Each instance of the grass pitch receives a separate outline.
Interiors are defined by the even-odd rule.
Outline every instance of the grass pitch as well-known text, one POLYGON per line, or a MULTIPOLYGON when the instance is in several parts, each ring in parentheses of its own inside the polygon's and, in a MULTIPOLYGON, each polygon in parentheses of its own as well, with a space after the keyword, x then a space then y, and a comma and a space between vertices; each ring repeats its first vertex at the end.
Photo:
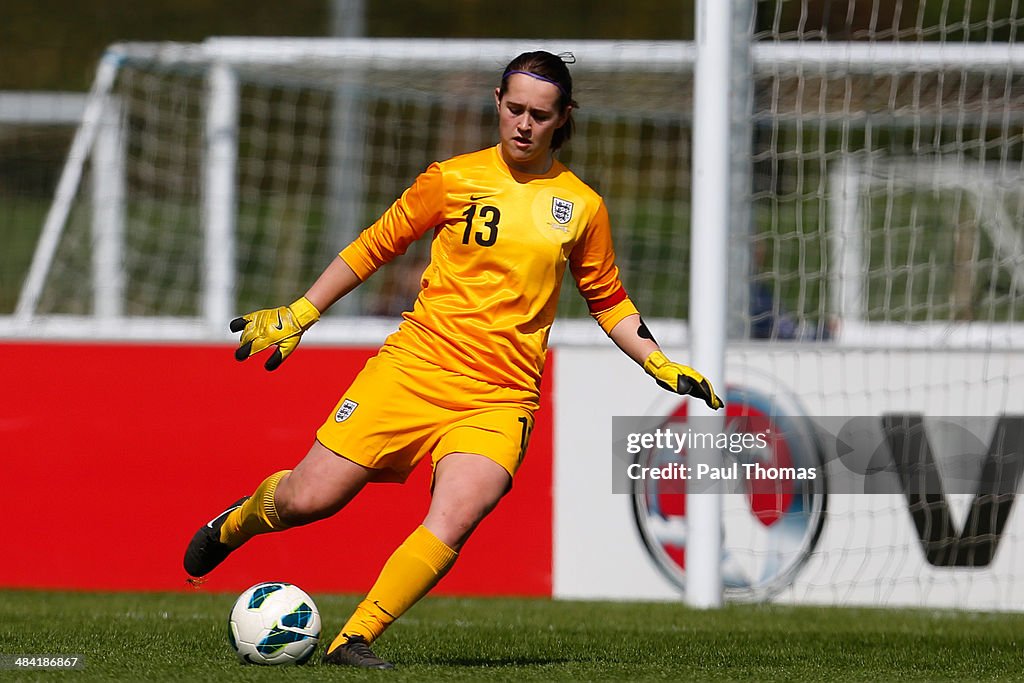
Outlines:
MULTIPOLYGON (((397 665, 394 671, 360 671, 318 665, 320 650, 310 664, 294 668, 241 666, 226 642, 226 618, 235 596, 221 593, 171 594, 115 594, 0 591, 0 655, 85 655, 85 670, 51 671, 2 670, 0 679, 26 681, 264 681, 374 680, 403 681, 460 680, 514 681, 683 680, 1021 680, 1024 615, 892 610, 735 606, 708 612, 691 610, 677 604, 570 602, 540 600, 427 598, 392 628, 374 648, 397 665)), ((358 600, 354 597, 314 595, 324 620, 324 642, 333 636, 358 600)))

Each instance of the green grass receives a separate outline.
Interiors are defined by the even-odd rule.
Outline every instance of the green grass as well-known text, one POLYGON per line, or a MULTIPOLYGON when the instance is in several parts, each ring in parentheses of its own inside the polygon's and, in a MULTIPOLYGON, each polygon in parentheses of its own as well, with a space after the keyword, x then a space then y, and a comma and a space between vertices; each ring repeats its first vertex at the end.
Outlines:
MULTIPOLYGON (((519 681, 666 680, 864 680, 1020 680, 1024 615, 961 613, 944 611, 732 606, 716 611, 695 611, 678 604, 571 602, 540 600, 427 598, 393 627, 375 646, 379 654, 396 662, 392 672, 366 672, 321 666, 316 658, 301 669, 266 669, 238 664, 226 641, 226 617, 234 597, 226 594, 116 594, 1 591, 0 596, 0 654, 82 654, 87 659, 84 671, 0 672, 0 680, 148 681, 367 680, 410 681, 455 680, 519 681)), ((357 601, 353 596, 314 595, 324 619, 324 640, 332 637, 357 601)))

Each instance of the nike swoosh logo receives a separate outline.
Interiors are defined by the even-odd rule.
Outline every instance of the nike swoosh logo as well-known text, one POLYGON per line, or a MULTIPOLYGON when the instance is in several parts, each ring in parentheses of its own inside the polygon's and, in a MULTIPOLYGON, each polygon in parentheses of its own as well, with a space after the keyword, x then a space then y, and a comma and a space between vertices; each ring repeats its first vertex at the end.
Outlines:
POLYGON ((481 199, 488 198, 493 196, 497 193, 491 193, 487 194, 475 195, 470 195, 470 201, 477 201, 481 199))
POLYGON ((283 322, 281 318, 280 313, 277 314, 278 321, 276 327, 276 329, 281 330, 283 330, 283 322))
POLYGON ((210 521, 206 526, 212 529, 214 528, 213 524, 223 517, 225 517, 236 509, 240 508, 243 505, 239 504, 228 509, 224 511, 210 521))

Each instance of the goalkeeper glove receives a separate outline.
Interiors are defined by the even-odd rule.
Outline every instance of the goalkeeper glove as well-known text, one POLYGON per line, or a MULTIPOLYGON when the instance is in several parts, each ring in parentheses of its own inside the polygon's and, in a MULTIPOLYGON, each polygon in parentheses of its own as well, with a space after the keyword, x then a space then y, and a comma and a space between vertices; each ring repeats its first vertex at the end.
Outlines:
POLYGON ((683 395, 688 394, 704 400, 709 407, 715 410, 721 408, 724 404, 716 395, 709 381, 692 368, 678 363, 672 362, 660 351, 653 351, 643 363, 644 370, 655 379, 659 385, 667 390, 683 395))
POLYGON ((308 299, 302 297, 290 305, 271 309, 260 310, 232 320, 229 327, 232 332, 242 332, 239 345, 235 352, 236 360, 242 361, 271 346, 277 347, 265 364, 266 371, 276 370, 298 345, 301 335, 319 319, 320 313, 308 299))

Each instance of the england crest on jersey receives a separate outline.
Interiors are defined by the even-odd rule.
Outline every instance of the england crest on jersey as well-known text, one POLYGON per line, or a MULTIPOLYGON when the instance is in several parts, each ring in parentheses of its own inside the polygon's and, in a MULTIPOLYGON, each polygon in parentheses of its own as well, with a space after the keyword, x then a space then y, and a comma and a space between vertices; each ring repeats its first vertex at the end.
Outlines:
POLYGON ((552 202, 551 213, 554 219, 560 224, 564 225, 570 222, 573 212, 574 204, 570 201, 553 196, 552 202))
POLYGON ((340 423, 348 419, 358 406, 358 403, 349 399, 344 399, 337 411, 335 417, 336 422, 340 423))

